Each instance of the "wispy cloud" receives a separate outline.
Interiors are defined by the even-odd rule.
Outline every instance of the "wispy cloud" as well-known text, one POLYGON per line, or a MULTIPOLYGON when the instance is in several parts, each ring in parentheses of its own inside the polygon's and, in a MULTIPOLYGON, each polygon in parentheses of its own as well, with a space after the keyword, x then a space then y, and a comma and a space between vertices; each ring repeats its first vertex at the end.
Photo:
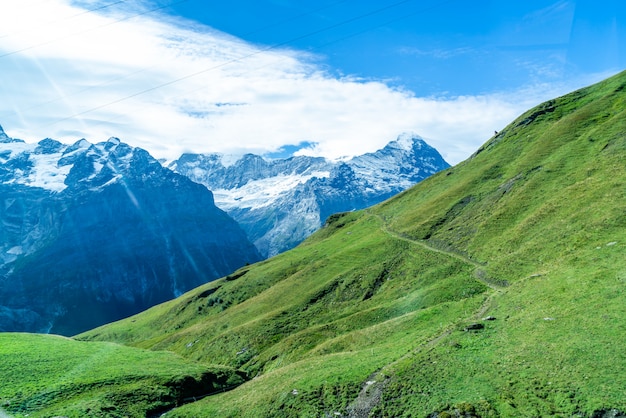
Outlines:
POLYGON ((567 0, 559 0, 541 9, 532 12, 523 17, 524 22, 534 22, 538 21, 547 22, 551 22, 563 19, 564 16, 569 16, 570 20, 576 6, 575 1, 567 0))
MULTIPOLYGON (((417 97, 411 92, 387 86, 384 82, 332 76, 316 65, 318 58, 297 50, 251 45, 224 33, 155 13, 148 13, 135 2, 125 2, 125 10, 101 9, 103 3, 88 1, 80 8, 65 0, 2 2, 0 10, 4 25, 0 34, 0 95, 0 122, 10 135, 29 140, 51 137, 72 142, 83 136, 95 142, 114 135, 133 145, 145 148, 159 158, 174 159, 183 152, 266 153, 305 142, 316 143, 307 153, 335 158, 377 150, 403 131, 414 131, 425 137, 452 163, 459 162, 522 111, 555 93, 565 93, 571 86, 542 86, 524 91, 475 96, 432 98, 417 97)), ((455 51, 439 52, 440 57, 468 52, 461 48, 455 51)))
POLYGON ((406 46, 398 48, 398 52, 402 54, 408 55, 425 56, 429 56, 434 58, 443 60, 459 56, 478 52, 474 48, 468 47, 463 47, 451 48, 447 49, 443 48, 425 49, 426 48, 409 47, 406 46))

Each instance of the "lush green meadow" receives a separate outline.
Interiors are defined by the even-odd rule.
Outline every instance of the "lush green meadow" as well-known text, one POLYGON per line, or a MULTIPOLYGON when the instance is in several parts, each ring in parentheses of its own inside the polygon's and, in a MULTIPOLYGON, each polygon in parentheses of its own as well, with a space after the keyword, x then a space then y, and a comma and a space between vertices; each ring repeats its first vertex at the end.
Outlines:
POLYGON ((245 377, 230 368, 218 366, 209 367, 187 361, 174 353, 142 350, 113 343, 92 343, 75 341, 64 337, 48 335, 4 333, 0 335, 0 362, 2 369, 2 383, 0 387, 0 408, 15 416, 120 417, 130 416, 139 417, 154 412, 166 410, 183 403, 186 398, 217 392, 242 383, 245 377))
POLYGON ((474 416, 534 417, 541 416, 596 417, 613 408, 626 412, 626 356, 621 346, 626 334, 626 72, 608 80, 530 109, 492 138, 468 160, 426 180, 409 190, 369 210, 332 215, 325 226, 296 249, 243 269, 133 317, 78 335, 76 341, 40 336, 6 335, 7 341, 33 337, 30 347, 44 359, 36 363, 15 353, 3 356, 13 361, 14 378, 0 393, 7 410, 79 416, 92 401, 118 408, 120 415, 139 416, 157 408, 158 392, 183 375, 195 376, 215 363, 228 369, 230 376, 245 376, 247 381, 234 389, 185 404, 167 413, 167 417, 278 417, 375 416, 379 417, 474 416), (81 362, 66 365, 44 346, 61 342, 84 352, 83 359, 100 359, 99 352, 107 348, 127 359, 114 385, 81 382, 103 382, 113 361, 81 362), (27 402, 28 382, 48 394, 44 406, 27 402), (48 378, 45 365, 59 363, 58 375, 48 378), (58 386, 77 388, 67 401, 58 386), (30 373, 33 378, 20 381, 22 373, 30 373))

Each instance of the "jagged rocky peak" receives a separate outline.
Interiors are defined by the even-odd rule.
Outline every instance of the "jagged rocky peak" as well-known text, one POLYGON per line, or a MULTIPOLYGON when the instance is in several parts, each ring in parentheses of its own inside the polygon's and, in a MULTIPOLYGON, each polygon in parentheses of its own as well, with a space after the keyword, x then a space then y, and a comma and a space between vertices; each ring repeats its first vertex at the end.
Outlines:
POLYGON ((88 141, 86 139, 82 138, 66 148, 65 152, 64 150, 64 155, 68 154, 69 153, 81 150, 86 150, 93 145, 88 141))
POLYGON ((216 153, 207 154, 187 153, 183 153, 179 159, 170 163, 168 167, 175 170, 177 166, 182 165, 186 165, 195 166, 203 168, 214 167, 223 167, 222 161, 223 155, 216 153))
POLYGON ((387 146, 408 150, 414 149, 417 146, 419 150, 422 147, 426 144, 423 138, 417 134, 413 132, 404 132, 398 136, 396 140, 390 142, 387 146))
POLYGON ((199 168, 206 171, 214 171, 228 168, 240 161, 242 157, 237 155, 218 153, 208 153, 204 154, 194 153, 183 153, 177 160, 170 162, 167 167, 174 171, 178 171, 180 169, 186 169, 199 168))
POLYGON ((85 139, 82 139, 67 147, 63 150, 61 158, 58 161, 58 166, 70 166, 74 164, 76 160, 86 152, 92 145, 92 144, 85 139))
POLYGON ((109 147, 114 147, 120 144, 121 142, 121 140, 119 138, 115 137, 111 137, 106 141, 105 145, 109 147))
POLYGON ((257 261, 261 258, 238 224, 215 205, 211 191, 187 178, 164 167, 145 150, 131 146, 116 138, 94 144, 82 139, 69 146, 48 137, 34 144, 11 140, 3 133, 0 149, 0 224, 5 227, 0 229, 0 331, 31 331, 73 334, 140 311, 171 298, 208 281, 228 274, 245 264, 257 261), (12 320, 15 312, 23 312, 33 319, 20 324, 12 320))
POLYGON ((232 180, 235 187, 241 187, 251 181, 261 179, 267 177, 267 173, 270 168, 270 164, 260 156, 253 154, 245 154, 240 160, 235 163, 236 170, 230 170, 231 172, 232 180))
POLYGON ((0 126, 0 143, 6 143, 23 142, 21 143, 25 142, 19 139, 15 139, 8 136, 3 129, 1 125, 0 126))
MULTIPOLYGON (((149 155, 148 152, 140 148, 136 148, 122 142, 119 138, 111 137, 106 142, 102 142, 94 145, 94 147, 100 151, 100 155, 105 158, 112 158, 116 161, 123 158, 135 153, 145 153, 149 155)), ((151 156, 149 156, 150 163, 158 161, 151 156)))
POLYGON ((216 204, 236 219, 264 256, 271 256, 295 246, 319 227, 331 213, 362 208, 375 204, 409 187, 432 174, 449 166, 434 148, 430 147, 420 136, 413 133, 407 133, 399 136, 380 150, 338 162, 333 162, 320 157, 293 156, 285 159, 265 159, 259 155, 247 154, 228 166, 223 166, 221 156, 214 154, 184 154, 179 160, 172 163, 169 167, 214 191, 216 204))
POLYGON ((391 141, 383 148, 377 151, 371 153, 367 153, 361 156, 354 157, 351 161, 356 162, 362 159, 371 156, 392 155, 396 158, 404 158, 418 154, 426 154, 419 156, 433 155, 430 151, 435 149, 427 144, 423 138, 415 133, 407 132, 399 135, 396 140, 391 141))
MULTIPOLYGON (((193 181, 202 184, 210 184, 214 185, 219 182, 223 181, 225 169, 223 162, 224 156, 218 153, 205 154, 187 153, 183 153, 179 159, 171 162, 167 167, 172 171, 183 174, 193 181)), ((213 186, 208 189, 213 189, 213 186)))
POLYGON ((7 142, 7 141, 9 138, 4 131, 1 125, 0 126, 0 142, 7 142))
POLYGON ((34 151, 34 153, 39 154, 52 154, 60 152, 67 147, 60 142, 50 138, 47 138, 40 141, 34 151))

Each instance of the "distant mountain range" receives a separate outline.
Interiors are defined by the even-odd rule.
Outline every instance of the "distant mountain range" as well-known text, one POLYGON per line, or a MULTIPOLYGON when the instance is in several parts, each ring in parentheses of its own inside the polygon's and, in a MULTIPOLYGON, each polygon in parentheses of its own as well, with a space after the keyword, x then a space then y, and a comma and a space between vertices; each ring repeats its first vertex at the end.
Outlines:
POLYGON ((145 150, 132 147, 115 138, 94 145, 83 138, 70 146, 48 138, 34 144, 11 138, 0 128, 0 331, 37 331, 69 335, 125 317, 177 296, 192 288, 230 273, 247 263, 252 263, 292 248, 318 229, 330 214, 363 208, 384 200, 448 166, 439 153, 417 136, 405 134, 378 151, 340 162, 310 157, 269 160, 249 154, 228 165, 220 154, 184 154, 166 169, 145 150))
POLYGON ((0 126, 0 331, 30 331, 59 333, 69 335, 127 316, 179 295, 194 287, 227 274, 244 265, 262 259, 236 222, 216 206, 209 190, 165 168, 145 150, 127 145, 114 138, 94 145, 83 139, 69 146, 49 138, 33 145, 8 137, 0 126))
POLYGON ((408 188, 435 173, 450 166, 437 151, 416 134, 403 134, 380 150, 339 162, 333 162, 323 158, 300 156, 285 159, 267 160, 258 155, 248 154, 229 165, 229 158, 219 154, 185 154, 170 164, 169 168, 212 190, 217 205, 238 221, 256 247, 264 257, 270 257, 294 247, 319 228, 330 214, 364 208, 380 202, 408 188))
POLYGON ((626 356, 622 342, 626 331, 626 71, 600 83, 548 101, 525 112, 493 136, 468 159, 367 210, 336 214, 301 246, 269 260, 249 266, 134 317, 78 335, 76 340, 124 344, 154 352, 173 352, 195 365, 215 365, 240 371, 247 381, 229 392, 200 390, 194 378, 175 378, 160 384, 162 389, 150 393, 166 370, 179 371, 182 366, 164 359, 157 371, 129 390, 123 385, 140 374, 144 362, 127 361, 126 375, 112 382, 101 346, 43 336, 35 345, 31 336, 12 336, 43 360, 34 364, 18 349, 4 358, 9 364, 3 399, 8 413, 53 416, 106 415, 114 398, 132 405, 114 410, 115 415, 149 416, 157 402, 169 402, 169 417, 464 417, 552 417, 611 418, 626 417, 626 356), (49 366, 71 348, 77 352, 91 350, 94 368, 70 376, 49 366), (52 373, 64 386, 40 385, 41 390, 14 370, 46 382, 52 373), (172 380, 193 393, 168 399, 162 394, 177 385, 172 380))

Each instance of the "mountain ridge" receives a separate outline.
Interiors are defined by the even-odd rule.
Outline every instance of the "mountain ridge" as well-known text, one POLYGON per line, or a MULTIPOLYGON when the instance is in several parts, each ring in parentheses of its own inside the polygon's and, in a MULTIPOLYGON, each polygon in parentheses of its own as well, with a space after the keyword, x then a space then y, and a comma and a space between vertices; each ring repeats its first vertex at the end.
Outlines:
POLYGON ((0 148, 0 187, 3 204, 0 208, 0 269, 2 304, 0 330, 49 331, 69 335, 129 315, 176 296, 196 286, 226 274, 248 262, 258 261, 260 257, 237 224, 214 204, 213 196, 207 189, 162 167, 147 151, 129 146, 116 138, 94 144, 82 139, 69 146, 48 138, 33 144, 10 139, 5 133, 0 148))
POLYGON ((319 157, 298 156, 282 159, 267 160, 258 155, 248 154, 234 161, 223 164, 225 156, 218 154, 183 154, 180 159, 170 163, 168 167, 207 187, 214 193, 217 205, 228 213, 241 224, 251 240, 265 257, 270 257, 295 246, 320 227, 328 216, 336 212, 361 209, 380 202, 409 187, 440 170, 449 167, 438 152, 416 134, 405 133, 378 151, 342 161, 332 161, 319 157))

